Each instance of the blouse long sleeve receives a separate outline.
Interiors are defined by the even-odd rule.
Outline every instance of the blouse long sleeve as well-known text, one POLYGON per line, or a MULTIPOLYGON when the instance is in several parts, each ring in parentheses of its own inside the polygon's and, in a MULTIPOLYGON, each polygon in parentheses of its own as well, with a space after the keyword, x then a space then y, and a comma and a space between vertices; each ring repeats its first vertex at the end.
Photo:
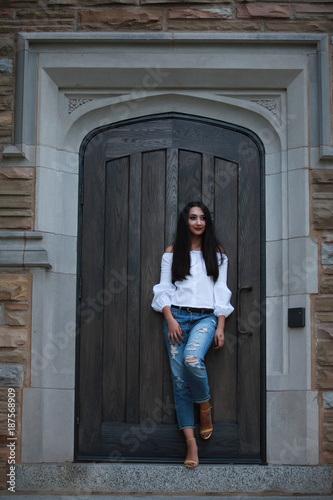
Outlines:
POLYGON ((171 271, 173 255, 172 253, 164 253, 162 257, 161 266, 161 272, 160 283, 153 287, 153 294, 154 292, 153 300, 151 306, 155 311, 162 312, 162 309, 166 306, 171 306, 172 302, 172 298, 175 291, 176 287, 172 282, 172 273, 171 271))
POLYGON ((230 302, 231 296, 231 292, 227 286, 227 275, 228 259, 226 255, 223 255, 223 261, 219 268, 219 275, 218 279, 214 285, 214 313, 217 317, 221 315, 227 317, 232 313, 234 309, 230 302))

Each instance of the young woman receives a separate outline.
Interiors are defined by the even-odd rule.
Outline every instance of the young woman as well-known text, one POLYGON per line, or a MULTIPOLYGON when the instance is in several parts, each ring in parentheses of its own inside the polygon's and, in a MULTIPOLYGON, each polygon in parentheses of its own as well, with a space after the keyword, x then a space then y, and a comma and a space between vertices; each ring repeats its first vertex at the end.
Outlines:
POLYGON ((214 349, 220 349, 224 343, 224 328, 225 318, 234 310, 230 303, 231 293, 226 284, 227 274, 227 258, 215 235, 210 213, 206 206, 200 202, 190 202, 183 210, 179 218, 175 243, 166 249, 162 258, 160 283, 154 286, 153 309, 164 313, 164 335, 170 363, 178 425, 183 432, 187 443, 187 454, 184 466, 192 468, 199 464, 197 446, 194 434, 194 418, 193 403, 200 404, 200 437, 206 440, 210 438, 213 430, 211 416, 210 394, 204 358, 214 339, 214 349))

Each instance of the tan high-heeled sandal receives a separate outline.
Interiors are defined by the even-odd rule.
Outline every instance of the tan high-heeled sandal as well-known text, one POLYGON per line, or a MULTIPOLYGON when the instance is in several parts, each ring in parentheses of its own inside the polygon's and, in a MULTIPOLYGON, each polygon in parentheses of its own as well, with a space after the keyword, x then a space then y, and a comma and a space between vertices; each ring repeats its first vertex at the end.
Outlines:
MULTIPOLYGON (((193 468, 197 467, 199 462, 198 461, 187 459, 189 460, 185 460, 184 465, 188 468, 193 468)), ((186 439, 186 443, 187 442, 191 440, 195 440, 195 438, 193 437, 191 438, 186 439)))
MULTIPOLYGON (((212 436, 213 427, 211 427, 211 428, 203 430, 200 430, 199 434, 202 439, 207 440, 212 436), (204 434, 208 433, 209 433, 208 436, 204 437, 204 434)), ((210 406, 205 410, 201 410, 200 408, 200 413, 205 413, 211 410, 212 409, 212 405, 208 405, 210 406)))

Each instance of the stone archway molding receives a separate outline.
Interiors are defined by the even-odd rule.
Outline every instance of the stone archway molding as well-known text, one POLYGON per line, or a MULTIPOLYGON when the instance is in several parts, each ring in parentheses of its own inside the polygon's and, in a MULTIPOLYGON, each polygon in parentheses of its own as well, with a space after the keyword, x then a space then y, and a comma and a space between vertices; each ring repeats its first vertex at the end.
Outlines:
MULTIPOLYGON (((133 98, 131 94, 109 98, 92 99, 83 104, 72 114, 71 119, 67 121, 62 131, 63 135, 60 142, 64 143, 64 149, 70 151, 77 152, 82 140, 83 134, 88 133, 95 128, 129 119, 150 115, 170 112, 181 109, 183 113, 192 114, 231 123, 247 128, 256 134, 264 142, 266 154, 277 153, 286 148, 283 126, 277 116, 259 103, 259 99, 244 99, 240 97, 233 97, 221 96, 207 92, 160 92, 151 93, 146 92, 144 97, 133 98)), ((276 101, 271 98, 265 101, 272 104, 284 99, 284 95, 275 94, 276 101)))

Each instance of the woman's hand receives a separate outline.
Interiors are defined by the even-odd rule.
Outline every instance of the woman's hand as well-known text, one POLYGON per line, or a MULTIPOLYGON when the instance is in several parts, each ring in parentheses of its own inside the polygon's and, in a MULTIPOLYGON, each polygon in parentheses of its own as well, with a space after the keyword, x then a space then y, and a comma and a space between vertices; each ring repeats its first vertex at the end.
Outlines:
POLYGON ((224 336, 225 316, 219 316, 218 319, 218 325, 215 332, 214 341, 214 348, 215 350, 221 348, 224 344, 225 337, 224 336))
POLYGON ((166 321, 168 325, 168 342, 170 342, 171 341, 174 346, 176 341, 180 347, 180 341, 184 342, 183 338, 182 337, 182 330, 179 324, 175 319, 172 314, 171 310, 169 306, 165 306, 162 310, 163 313, 166 321))
POLYGON ((214 338, 214 348, 215 350, 221 348, 224 344, 224 339, 225 341, 224 334, 224 330, 221 328, 217 327, 214 338))
POLYGON ((175 340, 179 346, 181 345, 180 341, 184 342, 183 338, 182 337, 182 330, 178 322, 172 317, 167 320, 168 328, 168 340, 170 343, 170 340, 175 347, 175 340))

